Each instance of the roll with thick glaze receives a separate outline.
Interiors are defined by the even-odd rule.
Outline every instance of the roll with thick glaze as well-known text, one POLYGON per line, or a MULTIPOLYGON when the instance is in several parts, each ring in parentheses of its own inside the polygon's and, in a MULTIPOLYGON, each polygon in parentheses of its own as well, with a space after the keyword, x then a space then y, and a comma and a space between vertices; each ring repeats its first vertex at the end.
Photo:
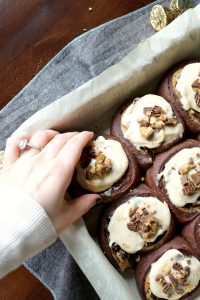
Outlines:
POLYGON ((200 263, 199 258, 187 242, 181 237, 177 236, 172 240, 153 252, 142 257, 134 271, 137 284, 143 299, 148 300, 153 300, 166 299, 170 300, 187 299, 191 295, 196 292, 199 287, 200 279, 200 263))
POLYGON ((153 167, 147 170, 145 179, 148 186, 150 186, 156 192, 157 196, 167 202, 172 212, 175 216, 178 222, 183 224, 189 222, 200 214, 200 204, 199 200, 200 196, 200 141, 194 140, 187 140, 182 143, 161 154, 156 157, 153 167))
POLYGON ((135 99, 121 108, 114 117, 111 127, 112 134, 116 136, 125 144, 129 147, 137 159, 139 164, 143 169, 147 169, 153 164, 154 156, 157 153, 163 152, 179 142, 182 138, 184 133, 184 126, 182 121, 178 114, 164 98, 156 95, 149 94, 135 99))
POLYGON ((168 100, 171 104, 179 113, 184 122, 191 133, 196 135, 200 133, 200 59, 198 58, 196 59, 188 60, 181 63, 171 69, 166 75, 159 86, 158 90, 158 94, 168 100))
POLYGON ((100 221, 99 242, 104 253, 117 270, 122 272, 130 268, 133 268, 140 259, 140 254, 152 251, 158 248, 174 236, 174 222, 167 204, 159 200, 152 191, 146 185, 142 184, 126 195, 122 198, 107 206, 104 210, 100 221))

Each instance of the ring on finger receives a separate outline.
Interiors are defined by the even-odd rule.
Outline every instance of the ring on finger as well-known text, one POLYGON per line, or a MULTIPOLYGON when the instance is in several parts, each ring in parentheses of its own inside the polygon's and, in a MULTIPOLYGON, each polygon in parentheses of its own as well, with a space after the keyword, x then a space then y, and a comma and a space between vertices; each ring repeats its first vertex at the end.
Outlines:
POLYGON ((24 151, 28 148, 32 148, 37 150, 42 151, 43 148, 39 147, 36 146, 30 143, 29 143, 27 139, 23 139, 21 140, 17 143, 18 147, 22 153, 24 151))

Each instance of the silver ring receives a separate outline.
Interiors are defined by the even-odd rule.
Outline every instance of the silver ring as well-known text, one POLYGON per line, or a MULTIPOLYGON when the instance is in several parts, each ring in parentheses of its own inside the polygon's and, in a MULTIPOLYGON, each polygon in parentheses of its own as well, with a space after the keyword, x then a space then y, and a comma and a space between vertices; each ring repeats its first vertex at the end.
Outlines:
POLYGON ((32 148, 40 151, 43 149, 40 147, 38 147, 34 145, 29 143, 27 139, 23 139, 21 140, 17 143, 18 147, 20 150, 20 151, 24 151, 25 149, 29 147, 30 148, 32 148))

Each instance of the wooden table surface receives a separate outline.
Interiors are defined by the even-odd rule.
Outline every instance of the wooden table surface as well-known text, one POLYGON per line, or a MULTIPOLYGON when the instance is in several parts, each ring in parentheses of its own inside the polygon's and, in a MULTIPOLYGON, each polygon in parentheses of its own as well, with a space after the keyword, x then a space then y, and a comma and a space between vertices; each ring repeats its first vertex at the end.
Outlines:
MULTIPOLYGON (((82 0, 31 0, 27 1, 23 0, 8 0, 4 1, 0 1, 0 39, 1 43, 0 52, 0 89, 1 93, 0 102, 0 109, 4 107, 38 72, 49 60, 69 42, 86 31, 108 21, 133 11, 154 1, 148 0, 82 0)), ((3 300, 41 300, 52 299, 50 292, 31 274, 22 266, 17 270, 8 275, 0 281, 0 299, 3 300)))

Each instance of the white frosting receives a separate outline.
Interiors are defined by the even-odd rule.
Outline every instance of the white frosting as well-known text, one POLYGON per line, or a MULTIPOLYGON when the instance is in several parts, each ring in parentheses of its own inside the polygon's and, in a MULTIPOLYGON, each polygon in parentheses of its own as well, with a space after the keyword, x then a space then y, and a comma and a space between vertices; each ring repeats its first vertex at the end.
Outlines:
POLYGON ((170 249, 161 256, 156 262, 152 264, 149 276, 150 280, 150 287, 151 291, 156 297, 164 299, 168 299, 173 300, 181 298, 184 295, 190 292, 196 288, 199 282, 200 278, 200 263, 198 259, 194 257, 195 256, 189 257, 184 255, 179 251, 175 249, 170 249), (167 283, 171 282, 168 275, 165 275, 165 272, 162 271, 167 269, 165 268, 170 268, 173 276, 174 269, 172 267, 175 262, 176 264, 176 262, 180 263, 183 267, 189 266, 190 270, 190 274, 187 278, 187 285, 183 285, 182 287, 185 293, 181 294, 177 294, 177 293, 174 288, 172 291, 172 294, 169 296, 162 292, 163 288, 155 279, 157 275, 162 274, 164 277, 167 283), (188 264, 188 260, 191 260, 190 264, 188 264))
POLYGON ((171 202, 177 207, 182 207, 186 205, 188 203, 195 203, 200 195, 200 190, 193 193, 194 194, 188 195, 184 195, 182 190, 183 186, 181 181, 181 177, 178 172, 179 168, 183 165, 189 162, 190 158, 192 158, 195 164, 200 164, 200 148, 196 147, 188 149, 184 149, 180 151, 171 158, 166 164, 163 171, 159 174, 158 175, 157 179, 160 180, 163 175, 164 177, 166 190, 171 202))
POLYGON ((158 236, 163 234, 169 227, 171 218, 169 209, 166 203, 163 203, 154 197, 132 197, 129 201, 119 206, 115 211, 110 221, 108 228, 110 241, 109 245, 111 248, 113 243, 117 243, 125 252, 133 254, 142 249, 147 242, 154 242, 158 236), (145 208, 149 211, 155 211, 154 215, 159 221, 160 226, 155 236, 150 239, 143 239, 138 232, 135 232, 128 229, 127 224, 130 220, 129 216, 129 212, 130 208, 134 208, 136 206, 140 208, 145 208))
POLYGON ((197 79, 200 78, 199 73, 200 75, 200 63, 194 63, 192 64, 186 65, 181 72, 180 78, 178 79, 176 87, 177 90, 180 94, 180 102, 181 102, 184 109, 187 110, 191 109, 191 108, 199 112, 200 112, 200 108, 196 103, 195 96, 195 92, 192 87, 193 82, 197 79))
POLYGON ((149 140, 145 139, 140 132, 140 124, 137 122, 144 117, 143 109, 146 107, 153 107, 156 105, 161 107, 165 111, 168 118, 174 117, 172 109, 169 103, 165 99, 161 97, 156 95, 149 94, 140 98, 136 98, 130 106, 126 109, 122 115, 121 120, 121 129, 125 138, 128 139, 138 150, 142 147, 155 148, 159 147, 162 143, 167 142, 174 140, 178 136, 182 137, 183 133, 183 127, 180 123, 175 126, 164 126, 164 128, 154 133, 153 137, 149 140))
MULTIPOLYGON (((96 150, 103 152, 105 156, 111 159, 112 169, 110 172, 101 177, 88 180, 85 177, 85 169, 81 168, 80 164, 77 165, 77 180, 82 187, 93 192, 99 192, 107 190, 109 188, 123 176, 126 171, 128 167, 128 158, 121 145, 118 141, 106 139, 100 135, 93 143, 96 150)), ((87 168, 95 165, 96 159, 92 159, 90 163, 87 168)))

